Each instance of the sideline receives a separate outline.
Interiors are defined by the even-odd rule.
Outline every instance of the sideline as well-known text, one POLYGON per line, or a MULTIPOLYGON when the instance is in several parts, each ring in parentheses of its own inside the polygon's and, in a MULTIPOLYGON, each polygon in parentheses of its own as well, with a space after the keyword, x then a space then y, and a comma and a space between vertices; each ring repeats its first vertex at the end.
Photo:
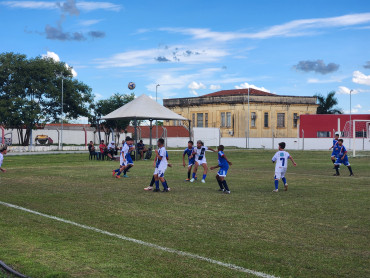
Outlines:
POLYGON ((248 269, 232 264, 226 263, 209 258, 205 257, 195 254, 178 250, 171 248, 163 247, 159 245, 143 241, 117 234, 106 231, 93 227, 71 221, 65 219, 50 215, 45 214, 32 210, 22 207, 8 203, 0 201, 0 205, 16 209, 33 214, 54 220, 88 230, 120 239, 159 250, 190 258, 208 262, 214 264, 234 270, 254 275, 259 277, 270 278, 276 278, 276 276, 270 275, 265 273, 252 270, 248 269))

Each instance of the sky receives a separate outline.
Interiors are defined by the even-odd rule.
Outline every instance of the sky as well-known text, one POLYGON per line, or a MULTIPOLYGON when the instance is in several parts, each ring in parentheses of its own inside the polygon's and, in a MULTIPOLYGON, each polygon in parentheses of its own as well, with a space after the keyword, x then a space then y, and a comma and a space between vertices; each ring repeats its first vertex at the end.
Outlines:
POLYGON ((96 100, 108 98, 115 93, 131 93, 127 86, 129 82, 135 82, 136 88, 132 91, 137 95, 146 94, 155 99, 157 89, 159 102, 166 98, 195 97, 221 90, 240 88, 257 88, 280 95, 311 96, 318 93, 324 95, 333 90, 337 92, 339 107, 348 114, 350 110, 350 91, 352 90, 352 113, 370 113, 370 1, 316 0, 306 1, 240 0, 166 1, 162 0, 124 1, 4 1, 0 1, 0 52, 12 52, 26 54, 29 58, 39 56, 48 57, 65 62, 73 69, 74 77, 91 87, 96 100))

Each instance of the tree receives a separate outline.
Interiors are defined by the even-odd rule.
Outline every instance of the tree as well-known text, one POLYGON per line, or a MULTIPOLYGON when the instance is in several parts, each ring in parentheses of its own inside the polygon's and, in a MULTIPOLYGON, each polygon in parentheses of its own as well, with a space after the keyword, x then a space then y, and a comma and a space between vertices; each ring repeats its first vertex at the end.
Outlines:
POLYGON ((336 97, 335 96, 336 92, 335 91, 330 91, 326 97, 320 94, 316 94, 315 97, 317 97, 317 100, 319 105, 317 108, 317 114, 341 114, 343 113, 341 109, 335 107, 338 103, 338 101, 336 97))
MULTIPOLYGON (((128 94, 122 94, 116 93, 109 98, 104 100, 100 100, 94 105, 93 110, 93 115, 90 116, 90 121, 93 125, 97 125, 98 120, 100 120, 102 116, 106 115, 117 109, 131 101, 134 100, 135 96, 134 93, 128 94)), ((101 125, 107 137, 109 137, 112 128, 115 132, 118 132, 125 129, 129 124, 130 120, 121 119, 123 120, 105 120, 100 122, 100 126, 98 126, 98 130, 101 125)))
POLYGON ((38 57, 29 59, 25 55, 10 53, 2 53, 0 56, 0 124, 8 128, 17 128, 19 138, 21 145, 28 145, 30 138, 31 130, 41 126, 51 121, 60 121, 61 109, 61 87, 63 78, 64 95, 63 108, 66 119, 75 119, 81 116, 89 116, 88 107, 93 101, 93 96, 89 87, 83 83, 73 78, 71 70, 64 62, 57 62, 49 58, 38 57))

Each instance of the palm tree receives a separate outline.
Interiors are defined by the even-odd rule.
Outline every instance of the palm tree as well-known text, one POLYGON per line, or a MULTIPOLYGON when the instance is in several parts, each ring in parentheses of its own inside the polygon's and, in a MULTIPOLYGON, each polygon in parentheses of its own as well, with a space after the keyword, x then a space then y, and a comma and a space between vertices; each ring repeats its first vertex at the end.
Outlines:
POLYGON ((313 95, 316 97, 317 97, 318 104, 319 106, 317 108, 317 114, 341 114, 343 113, 341 109, 336 107, 335 107, 338 103, 338 101, 336 97, 335 96, 336 91, 330 91, 326 97, 320 94, 313 95))

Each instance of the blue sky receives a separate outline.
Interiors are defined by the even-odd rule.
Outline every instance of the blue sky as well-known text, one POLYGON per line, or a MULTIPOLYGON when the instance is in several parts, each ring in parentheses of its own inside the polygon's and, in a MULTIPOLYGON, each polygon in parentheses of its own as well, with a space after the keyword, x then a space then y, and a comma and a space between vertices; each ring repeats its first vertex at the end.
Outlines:
POLYGON ((345 112, 349 112, 349 90, 353 90, 352 113, 370 113, 370 1, 271 1, 223 1, 219 0, 207 1, 102 1, 67 1, 63 2, 45 1, 0 1, 0 52, 13 52, 25 54, 30 57, 45 55, 64 61, 75 70, 77 78, 90 86, 97 99, 106 98, 115 93, 128 93, 127 84, 131 81, 136 83, 135 95, 145 93, 155 98, 155 85, 159 83, 158 96, 160 103, 163 98, 198 96, 223 89, 257 87, 281 95, 294 95, 311 96, 317 93, 325 94, 333 90, 338 92, 339 105, 345 112))

